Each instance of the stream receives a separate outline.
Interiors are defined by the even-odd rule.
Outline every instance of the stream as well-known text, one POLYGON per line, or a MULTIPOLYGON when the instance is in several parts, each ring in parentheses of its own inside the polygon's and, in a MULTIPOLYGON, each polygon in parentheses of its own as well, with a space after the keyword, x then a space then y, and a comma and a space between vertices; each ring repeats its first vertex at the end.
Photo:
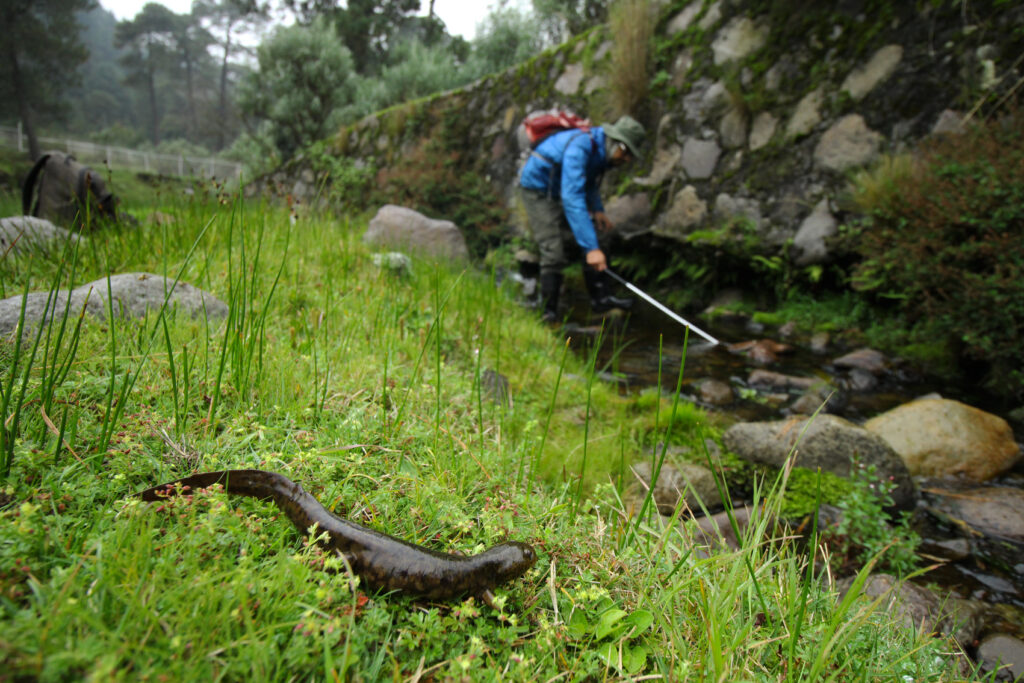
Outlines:
MULTIPOLYGON (((779 331, 735 317, 710 321, 695 316, 687 319, 722 342, 715 347, 692 332, 686 350, 681 398, 741 421, 784 420, 789 414, 786 409, 802 392, 770 390, 748 385, 748 376, 757 369, 795 376, 818 378, 835 384, 844 372, 831 365, 833 360, 853 350, 832 345, 813 351, 807 339, 796 337, 779 340, 779 331), (730 344, 763 339, 782 341, 793 348, 767 364, 754 363, 748 355, 729 349, 730 344), (714 403, 706 401, 700 385, 710 379, 729 385, 732 395, 714 403)), ((979 600, 999 608, 988 617, 982 633, 1001 632, 1024 637, 1024 544, 968 534, 960 525, 929 512, 927 493, 921 496, 912 515, 912 525, 921 538, 921 566, 939 565, 917 581, 938 586, 941 593, 961 598, 979 600)), ((602 378, 617 383, 624 394, 658 385, 659 363, 662 391, 673 392, 684 353, 682 325, 640 301, 629 316, 606 320, 603 343, 598 356, 598 368, 605 368, 602 378)), ((1012 421, 998 400, 975 387, 921 374, 907 364, 894 359, 891 368, 875 385, 847 390, 835 414, 857 424, 913 399, 935 393, 1003 417, 1010 423, 1018 443, 1024 440, 1024 425, 1012 421)), ((567 322, 565 334, 575 339, 572 347, 585 357, 602 324, 580 316, 589 309, 580 292, 573 307, 576 312, 567 322)), ((932 487, 952 490, 982 486, 1000 486, 1024 489, 1024 458, 1008 472, 981 485, 948 479, 936 480, 916 479, 922 492, 932 487)))

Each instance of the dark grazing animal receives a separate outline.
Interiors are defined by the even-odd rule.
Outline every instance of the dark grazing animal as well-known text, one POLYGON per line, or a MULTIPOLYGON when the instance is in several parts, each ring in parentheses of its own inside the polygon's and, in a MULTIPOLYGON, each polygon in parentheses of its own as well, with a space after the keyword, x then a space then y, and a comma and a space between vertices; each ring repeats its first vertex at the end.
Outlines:
POLYGON ((73 156, 53 151, 40 156, 25 179, 22 189, 22 214, 40 217, 67 228, 86 228, 86 215, 91 219, 99 218, 116 219, 116 200, 100 173, 78 162, 73 156))

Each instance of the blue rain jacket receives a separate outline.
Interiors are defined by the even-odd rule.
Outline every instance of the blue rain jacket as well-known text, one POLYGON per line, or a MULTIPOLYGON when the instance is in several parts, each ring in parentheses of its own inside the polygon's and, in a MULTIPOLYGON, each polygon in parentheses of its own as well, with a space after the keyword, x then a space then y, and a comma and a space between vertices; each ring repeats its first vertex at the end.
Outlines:
POLYGON ((588 133, 577 130, 567 130, 556 133, 545 139, 529 156, 520 176, 520 184, 523 188, 542 191, 561 201, 566 218, 577 242, 584 251, 597 250, 599 246, 590 212, 600 212, 604 210, 599 193, 598 185, 600 177, 608 166, 605 148, 605 135, 602 127, 594 127, 588 133), (552 173, 552 161, 557 170, 552 173))

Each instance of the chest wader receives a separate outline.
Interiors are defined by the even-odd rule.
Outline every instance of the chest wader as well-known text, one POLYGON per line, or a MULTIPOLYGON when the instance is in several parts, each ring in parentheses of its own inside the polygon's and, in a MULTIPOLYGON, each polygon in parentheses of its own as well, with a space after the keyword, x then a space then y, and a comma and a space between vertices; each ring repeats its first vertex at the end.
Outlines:
POLYGON ((556 322, 558 319, 558 307, 560 291, 564 277, 561 272, 546 272, 541 274, 540 279, 540 291, 542 310, 542 320, 545 322, 556 322))
POLYGON ((616 308, 624 310, 630 310, 634 303, 634 298, 614 296, 611 292, 611 284, 608 276, 604 271, 599 272, 585 263, 583 269, 584 280, 590 299, 592 312, 600 314, 616 308))

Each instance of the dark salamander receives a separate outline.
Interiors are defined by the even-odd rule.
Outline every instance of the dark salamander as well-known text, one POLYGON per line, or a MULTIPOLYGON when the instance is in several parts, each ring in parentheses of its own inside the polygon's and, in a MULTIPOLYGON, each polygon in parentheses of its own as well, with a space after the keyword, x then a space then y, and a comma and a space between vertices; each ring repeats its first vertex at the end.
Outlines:
POLYGON ((518 542, 498 544, 475 556, 461 556, 434 551, 359 525, 334 515, 298 484, 279 474, 260 470, 228 470, 202 473, 150 488, 137 494, 143 501, 158 501, 178 493, 222 484, 227 493, 248 496, 263 500, 272 500, 287 516, 303 536, 313 524, 328 534, 322 545, 344 556, 357 576, 372 588, 399 591, 431 599, 447 599, 466 594, 475 595, 490 603, 490 588, 523 575, 536 561, 536 553, 530 545, 518 542))

